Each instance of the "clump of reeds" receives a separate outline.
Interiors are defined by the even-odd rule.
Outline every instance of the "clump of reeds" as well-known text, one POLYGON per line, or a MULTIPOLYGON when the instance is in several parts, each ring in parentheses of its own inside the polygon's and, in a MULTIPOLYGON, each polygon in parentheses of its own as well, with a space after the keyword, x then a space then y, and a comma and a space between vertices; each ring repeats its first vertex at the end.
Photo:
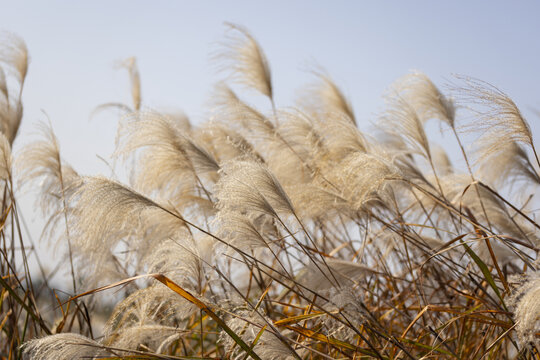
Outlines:
POLYGON ((268 108, 256 109, 224 83, 216 87, 211 122, 191 125, 186 118, 145 109, 135 59, 123 62, 131 77, 133 104, 106 103, 124 110, 119 125, 115 157, 130 165, 131 181, 80 175, 61 158, 58 142, 50 127, 42 124, 42 139, 25 147, 13 160, 10 150, 22 116, 20 97, 26 73, 26 47, 14 36, 1 43, 0 59, 11 81, 0 70, 0 176, 2 180, 0 311, 0 357, 8 359, 138 358, 186 359, 443 358, 537 358, 540 335, 540 284, 537 267, 539 241, 534 194, 540 182, 539 163, 532 132, 520 109, 504 92, 482 81, 461 77, 444 94, 425 74, 413 73, 397 80, 385 96, 387 104, 372 133, 362 131, 349 101, 327 73, 315 70, 316 82, 307 87, 296 107, 282 107, 273 100, 275 91, 267 58, 254 37, 242 27, 228 24, 227 40, 216 54, 230 84, 240 84, 268 98, 268 108), (50 219, 44 234, 66 249, 72 292, 70 298, 57 297, 43 276, 39 289, 30 277, 28 258, 32 251, 22 234, 14 191, 14 179, 26 187, 41 186, 43 214, 50 219), (426 121, 438 121, 456 138, 465 168, 453 167, 445 150, 432 144, 424 128, 426 121), (95 331, 91 320, 100 303, 97 293, 127 285, 104 327, 95 331), (462 132, 477 135, 473 151, 467 149, 462 132), (53 292, 53 304, 40 304, 44 292, 53 292), (56 309, 48 318, 41 313, 44 309, 56 309))

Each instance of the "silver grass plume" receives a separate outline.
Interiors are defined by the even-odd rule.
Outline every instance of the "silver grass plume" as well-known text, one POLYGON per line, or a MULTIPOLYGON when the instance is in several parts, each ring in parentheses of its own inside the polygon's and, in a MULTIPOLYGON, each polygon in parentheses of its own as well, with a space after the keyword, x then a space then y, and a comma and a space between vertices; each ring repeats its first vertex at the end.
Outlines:
POLYGON ((263 213, 272 216, 277 216, 277 212, 284 212, 288 214, 294 213, 293 206, 287 194, 279 182, 264 165, 251 161, 232 161, 223 165, 220 179, 216 185, 215 195, 218 199, 217 206, 220 211, 235 211, 248 213, 263 213))
POLYGON ((387 160, 376 155, 361 153, 352 154, 342 161, 336 168, 336 175, 339 186, 342 190, 342 197, 347 199, 354 210, 360 210, 367 203, 372 201, 387 200, 391 190, 391 186, 390 181, 402 179, 400 170, 387 160))
POLYGON ((332 161, 339 160, 353 152, 367 152, 369 148, 369 143, 365 135, 353 124, 345 117, 338 114, 328 114, 317 123, 319 130, 323 137, 323 142, 325 147, 328 151, 332 161))
POLYGON ((478 157, 481 158, 503 151, 509 143, 514 142, 530 146, 534 151, 533 137, 528 123, 517 106, 509 96, 499 89, 492 85, 480 80, 468 77, 458 76, 457 78, 462 81, 463 85, 457 85, 452 88, 456 92, 457 100, 474 105, 470 109, 475 116, 474 122, 462 127, 466 131, 480 134, 478 141, 482 144, 478 157))
POLYGON ((344 196, 339 190, 314 182, 306 184, 299 184, 295 186, 288 186, 288 190, 295 206, 295 210, 300 214, 302 218, 332 219, 338 214, 350 214, 352 211, 350 204, 344 196))
POLYGON ((375 129, 378 130, 382 130, 375 139, 377 140, 371 139, 368 143, 368 153, 375 154, 388 161, 398 168, 401 171, 403 178, 413 182, 431 187, 431 185, 428 181, 425 174, 418 164, 410 149, 404 139, 396 132, 387 132, 383 129, 375 129))
POLYGON ((99 244, 91 243, 95 241, 99 242, 106 237, 108 231, 115 228, 131 227, 132 222, 138 222, 142 212, 146 210, 159 209, 163 209, 162 207, 150 199, 119 183, 109 179, 101 177, 82 177, 83 182, 76 193, 72 197, 79 212, 77 213, 76 226, 85 238, 85 242, 90 246, 99 246, 99 244))
MULTIPOLYGON (((240 334, 242 339, 249 344, 253 343, 258 334, 265 325, 271 323, 271 319, 263 319, 260 315, 250 311, 244 310, 236 310, 234 316, 226 322, 227 324, 235 333, 240 334)), ((253 349, 255 353, 263 359, 271 359, 288 360, 294 358, 290 348, 286 346, 274 332, 274 329, 268 327, 262 334, 253 349)), ((247 356, 245 352, 240 349, 232 339, 222 331, 221 340, 224 344, 227 351, 231 359, 240 360, 247 356)))
POLYGON ((73 285, 73 291, 76 292, 76 280, 73 259, 73 250, 68 218, 71 214, 69 207, 69 199, 77 189, 80 184, 80 178, 77 172, 68 164, 62 160, 58 141, 50 125, 41 122, 37 127, 43 139, 25 146, 20 152, 16 163, 19 174, 20 184, 23 185, 26 179, 33 181, 39 180, 41 189, 40 200, 42 213, 49 218, 42 232, 50 240, 54 237, 56 232, 64 235, 67 242, 73 285), (64 222, 65 231, 60 232, 59 227, 64 222))
POLYGON ((265 233, 263 228, 258 227, 255 223, 254 219, 251 219, 249 215, 231 211, 224 210, 218 212, 214 221, 217 226, 217 235, 229 243, 241 249, 265 248, 270 246, 269 240, 265 233))
MULTIPOLYGON (((145 211, 138 221, 132 225, 136 227, 132 233, 126 241, 129 245, 129 249, 133 249, 133 251, 128 251, 129 255, 125 256, 125 261, 130 267, 134 267, 137 273, 144 273, 148 271, 149 262, 153 253, 159 250, 161 245, 173 239, 176 240, 191 236, 187 228, 184 224, 180 223, 178 218, 174 216, 168 216, 159 211, 145 211)), ((188 208, 182 212, 182 217, 186 219, 189 215, 193 215, 197 220, 202 215, 198 214, 205 211, 205 206, 200 206, 197 204, 195 209, 188 208)), ((174 209, 166 199, 157 199, 164 204, 168 203, 171 210, 174 209)))
POLYGON ((516 329, 519 341, 523 344, 532 344, 536 346, 540 345, 540 341, 536 335, 540 328, 540 279, 539 272, 537 271, 519 279, 521 283, 512 296, 512 303, 515 305, 513 311, 516 322, 516 329))
MULTIPOLYGON (((451 174, 440 179, 441 183, 450 200, 456 208, 460 208, 467 207, 475 216, 480 223, 487 223, 486 215, 492 225, 500 234, 509 235, 515 238, 528 238, 536 242, 534 231, 528 224, 524 224, 519 217, 513 217, 509 210, 503 202, 491 192, 483 187, 478 187, 478 192, 470 186, 465 193, 466 188, 471 185, 470 177, 464 174, 451 174)), ((491 242, 497 256, 498 261, 505 263, 511 261, 514 257, 508 246, 498 239, 491 242)), ((479 249, 479 254, 486 263, 491 263, 489 252, 483 240, 475 247, 479 249)))
POLYGON ((130 79, 130 83, 132 103, 132 107, 121 102, 111 102, 102 104, 96 107, 91 114, 92 117, 99 112, 106 109, 118 109, 124 114, 130 114, 141 110, 141 89, 140 76, 136 62, 136 57, 129 57, 129 58, 122 60, 115 64, 115 68, 125 68, 128 72, 130 79))
POLYGON ((323 272, 317 270, 314 264, 310 263, 300 274, 299 281, 311 290, 314 291, 326 290, 336 285, 331 282, 327 279, 337 279, 339 286, 349 287, 354 285, 355 283, 373 272, 373 269, 362 264, 345 260, 333 258, 326 258, 325 261, 328 267, 323 264, 319 264, 318 268, 322 269, 323 272))
POLYGON ((305 113, 297 109, 279 110, 278 115, 281 120, 281 125, 278 132, 273 138, 266 139, 265 143, 268 154, 266 158, 266 163, 271 170, 284 186, 292 185, 311 182, 312 176, 318 172, 318 163, 315 161, 316 157, 324 156, 325 150, 323 147, 322 136, 319 132, 316 123, 305 113))
POLYGON ((115 156, 125 157, 136 153, 138 149, 142 151, 138 162, 139 167, 135 186, 143 192, 159 191, 177 204, 184 195, 195 194, 196 187, 206 192, 201 178, 206 177, 213 182, 217 179, 217 172, 220 166, 212 154, 192 139, 189 133, 187 133, 172 119, 154 112, 139 112, 126 119, 119 129, 118 144, 115 156))
POLYGON ((452 164, 449 158, 447 153, 443 147, 435 145, 431 147, 433 162, 438 174, 444 176, 454 172, 452 164))
MULTIPOLYGON (((201 173, 215 172, 219 170, 219 165, 209 152, 201 146, 195 143, 186 132, 182 129, 181 124, 177 124, 174 119, 155 112, 144 112, 135 114, 128 118, 120 129, 120 133, 117 140, 118 144, 117 156, 126 156, 134 152, 138 149, 148 147, 153 153, 156 158, 164 157, 176 166, 201 173)), ((168 171, 163 168, 162 171, 168 171)))
MULTIPOLYGON (((114 334, 114 342, 111 343, 114 348, 125 349, 134 349, 145 348, 154 353, 168 352, 167 345, 182 338, 190 333, 190 331, 179 329, 175 326, 168 326, 152 324, 144 324, 121 328, 118 332, 114 334)), ((133 355, 132 351, 127 351, 116 351, 116 352, 125 356, 133 355)))
POLYGON ((135 111, 139 111, 141 106, 141 87, 140 76, 137 65, 136 58, 134 57, 130 57, 121 62, 119 66, 126 68, 130 76, 132 100, 135 111))
POLYGON ((153 245, 148 254, 142 261, 147 267, 149 273, 160 273, 165 275, 183 287, 201 293, 204 286, 205 278, 204 263, 214 263, 213 251, 214 243, 213 239, 209 237, 204 237, 195 239, 186 231, 182 231, 178 235, 153 245))
POLYGON ((79 255, 86 265, 84 270, 89 278, 84 280, 89 284, 108 280, 100 266, 108 261, 116 263, 113 254, 123 240, 135 244, 145 240, 144 236, 145 232, 141 227, 145 219, 151 218, 158 219, 163 218, 166 223, 171 218, 178 219, 176 230, 186 225, 171 211, 131 189, 112 180, 101 177, 84 177, 82 184, 72 198, 75 210, 72 217, 71 227, 74 231, 74 237, 79 255))
POLYGON ((4 179, 8 180, 11 178, 12 170, 12 165, 13 161, 10 142, 2 132, 0 132, 0 179, 4 179))
POLYGON ((0 66, 0 91, 2 95, 1 99, 2 99, 3 106, 7 106, 7 101, 9 98, 9 94, 7 85, 6 76, 4 71, 0 66))
POLYGON ((351 327, 360 328, 367 318, 366 310, 363 304, 363 296, 359 295, 359 288, 352 286, 346 286, 338 288, 331 288, 323 292, 325 296, 329 299, 329 302, 323 305, 325 310, 329 312, 334 312, 339 311, 342 317, 345 317, 351 326, 347 326, 331 317, 324 318, 324 325, 327 329, 329 335, 337 338, 351 340, 355 338, 357 334, 351 327))
POLYGON ((28 341, 22 347, 23 359, 32 360, 62 360, 85 359, 98 359, 115 354, 107 351, 97 342, 81 335, 72 333, 62 333, 28 341))
POLYGON ((488 150, 479 149, 478 152, 487 154, 480 158, 477 164, 478 168, 477 176, 487 183, 491 183, 497 186, 502 186, 508 184, 512 184, 517 180, 523 180, 535 184, 540 184, 540 176, 530 160, 525 149, 519 143, 512 141, 501 146, 500 151, 493 153, 488 150))
POLYGON ((425 74, 417 71, 416 71, 401 78, 394 83, 395 88, 399 93, 415 110, 419 115, 422 122, 435 118, 446 123, 453 128, 455 127, 455 117, 456 109, 452 98, 445 96, 425 74))
POLYGON ((29 54, 25 42, 19 37, 14 34, 4 33, 2 35, 0 51, 0 62, 8 65, 8 69, 18 80, 22 87, 28 71, 29 54))
POLYGON ((180 324, 184 324, 186 319, 198 308, 159 283, 136 291, 117 304, 104 328, 103 343, 109 346, 134 349, 143 344, 156 348, 161 347, 171 337, 177 336, 182 337, 185 331, 180 324))
POLYGON ((320 113, 324 116, 327 114, 337 113, 344 117, 355 126, 357 126, 356 118, 351 104, 340 89, 329 75, 323 70, 315 71, 313 72, 318 78, 318 82, 308 87, 307 94, 303 95, 300 101, 301 105, 320 113))
POLYGON ((273 98, 273 90, 269 65, 265 55, 258 43, 250 33, 244 28, 238 25, 230 23, 225 23, 229 31, 223 47, 222 51, 217 54, 216 59, 223 62, 225 70, 231 71, 231 78, 235 81, 250 88, 252 88, 271 99, 273 98))
POLYGON ((270 119, 260 112, 240 99, 237 95, 231 88, 221 82, 216 86, 215 95, 215 103, 217 112, 219 117, 231 125, 238 124, 241 131, 250 131, 268 138, 275 136, 276 128, 270 119))
POLYGON ((219 163, 223 163, 227 161, 241 158, 246 159, 251 159, 262 162, 264 161, 262 157, 248 140, 238 132, 229 127, 224 124, 216 122, 211 122, 205 126, 201 127, 197 135, 200 141, 211 147, 211 152, 214 157, 219 163))
POLYGON ((23 40, 14 34, 4 33, 0 36, 0 88, 1 92, 0 101, 0 129, 8 139, 12 145, 18 133, 23 113, 23 108, 21 98, 25 80, 28 70, 28 63, 29 59, 27 47, 23 40), (6 81, 5 71, 15 78, 18 86, 14 89, 10 89, 6 81))
POLYGON ((27 181, 38 181, 41 189, 41 207, 44 214, 55 215, 60 215, 67 211, 67 200, 77 189, 80 182, 80 178, 77 172, 67 163, 61 158, 58 140, 51 127, 45 123, 39 123, 37 126, 41 139, 31 143, 22 148, 17 157, 15 164, 20 186, 25 186, 27 181))
POLYGON ((431 155, 430 149, 427 137, 424 129, 423 124, 414 108, 404 99, 397 94, 385 96, 388 108, 384 113, 380 120, 381 128, 391 134, 401 137, 409 149, 430 159, 431 155))
POLYGON ((279 129, 280 134, 290 146, 294 148, 301 158, 305 158, 313 156, 322 150, 323 137, 318 128, 318 121, 302 110, 291 108, 293 109, 281 110, 279 112, 279 117, 284 120, 279 129))

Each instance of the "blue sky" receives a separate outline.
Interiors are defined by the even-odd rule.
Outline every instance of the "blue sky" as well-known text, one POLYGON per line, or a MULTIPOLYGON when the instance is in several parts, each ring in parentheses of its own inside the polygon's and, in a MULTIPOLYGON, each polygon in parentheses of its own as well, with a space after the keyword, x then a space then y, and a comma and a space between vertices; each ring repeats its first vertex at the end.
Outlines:
POLYGON ((423 71, 441 86, 455 73, 473 76, 488 81, 508 93, 529 117, 534 133, 540 135, 538 121, 528 110, 533 107, 540 108, 540 27, 538 19, 540 2, 520 1, 254 1, 0 1, 0 29, 16 33, 25 39, 32 57, 24 95, 25 115, 15 149, 30 141, 34 123, 45 119, 42 110, 48 114, 60 141, 64 156, 77 169, 85 174, 107 173, 107 168, 96 154, 108 159, 113 150, 117 119, 113 112, 103 113, 89 121, 90 112, 99 104, 115 101, 129 102, 129 83, 127 73, 113 69, 116 61, 131 56, 137 57, 142 80, 143 104, 154 108, 183 109, 195 123, 204 121, 213 85, 223 78, 209 57, 223 38, 225 21, 241 24, 250 30, 264 48, 272 68, 277 106, 291 106, 300 88, 314 79, 307 70, 317 64, 325 68, 350 98, 362 127, 367 127, 382 107, 381 95, 394 80, 414 69, 423 71))

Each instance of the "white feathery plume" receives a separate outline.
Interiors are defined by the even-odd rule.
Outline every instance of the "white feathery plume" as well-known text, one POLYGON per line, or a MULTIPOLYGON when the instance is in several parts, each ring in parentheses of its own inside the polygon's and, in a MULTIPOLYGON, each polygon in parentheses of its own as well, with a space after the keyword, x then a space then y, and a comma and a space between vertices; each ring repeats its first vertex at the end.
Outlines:
POLYGON ((203 237, 196 240, 192 238, 189 234, 183 232, 177 236, 158 243, 153 245, 148 254, 141 262, 148 265, 148 273, 159 273, 164 274, 180 285, 184 288, 195 290, 198 294, 202 291, 204 279, 205 279, 204 266, 205 263, 213 263, 213 252, 214 242, 212 238, 208 237, 203 237))
MULTIPOLYGON (((526 237, 536 242, 536 237, 529 224, 525 224, 519 217, 512 217, 504 203, 492 193, 483 187, 478 187, 478 191, 471 187, 471 178, 465 174, 451 174, 440 179, 441 183, 449 200, 453 203, 456 208, 460 208, 467 207, 475 217, 482 224, 487 223, 488 219, 493 228, 503 235, 508 235, 515 238, 522 238, 526 237)), ((502 264, 512 261, 514 256, 510 248, 498 240, 490 242, 496 254, 497 259, 502 264)), ((478 251, 479 256, 487 263, 492 263, 488 249, 484 241, 480 241, 475 247, 478 251)))
MULTIPOLYGON (((42 213, 49 218, 43 230, 42 236, 46 236, 50 240, 55 237, 55 232, 64 234, 63 238, 67 241, 69 258, 73 283, 73 291, 76 292, 77 287, 73 259, 73 251, 68 218, 71 214, 68 200, 74 193, 80 184, 80 178, 76 171, 61 158, 59 144, 50 124, 40 123, 37 128, 41 134, 42 139, 25 146, 20 152, 16 163, 19 174, 20 184, 24 185, 24 181, 40 181, 40 201, 42 213), (60 232, 59 229, 62 222, 65 230, 60 232)), ((60 239, 56 239, 57 243, 60 243, 60 239)))
POLYGON ((9 108, 9 114, 7 120, 2 121, 2 132, 4 132, 10 143, 12 145, 18 133, 19 128, 22 120, 23 114, 23 106, 21 101, 19 97, 16 101, 14 105, 9 108))
POLYGON ((346 198, 355 209, 359 210, 368 202, 374 200, 383 200, 387 198, 391 189, 389 185, 389 180, 399 180, 401 177, 399 169, 384 158, 375 155, 362 153, 356 153, 349 156, 341 163, 336 167, 336 172, 340 178, 339 186, 343 191, 342 197, 346 198))
POLYGON ((347 99, 339 88, 328 75, 319 74, 321 81, 320 90, 320 98, 325 104, 328 109, 335 111, 342 112, 353 124, 357 125, 356 120, 352 106, 348 99, 347 99))
POLYGON ((214 221, 217 225, 217 235, 222 239, 232 244, 241 249, 248 248, 269 247, 268 241, 248 216, 237 212, 228 211, 218 211, 217 215, 214 221))
MULTIPOLYGON (((138 290, 131 294, 115 306, 113 311, 103 329, 104 339, 104 344, 109 345, 117 344, 125 329, 136 328, 146 325, 156 325, 160 326, 171 327, 183 322, 197 309, 196 306, 179 296, 168 288, 159 284, 157 284, 146 288, 138 290)), ((134 344, 135 347, 140 344, 134 344)))
POLYGON ((156 113, 149 112, 136 115, 126 120, 119 130, 118 145, 116 156, 126 157, 141 149, 136 187, 144 192, 160 191, 162 195, 167 197, 176 204, 181 204, 180 199, 189 194, 195 194, 195 188, 203 188, 202 177, 215 181, 220 167, 217 161, 211 153, 195 142, 171 119, 156 113))
POLYGON ((282 121, 277 134, 273 137, 265 140, 264 144, 267 150, 268 155, 265 160, 268 166, 283 185, 285 186, 311 182, 313 176, 317 171, 318 164, 314 161, 315 156, 321 156, 324 152, 322 145, 322 138, 318 131, 314 122, 308 115, 297 109, 292 109, 285 111, 279 111, 279 117, 282 121))
POLYGON ((423 123, 430 119, 435 118, 446 123, 453 128, 455 127, 455 118, 456 108, 453 99, 445 96, 440 91, 426 75, 420 72, 416 71, 401 78, 394 83, 394 87, 399 93, 415 110, 423 123))
POLYGON ((23 112, 21 97, 25 79, 28 69, 28 51, 23 40, 13 34, 5 33, 0 36, 0 62, 6 71, 15 78, 19 87, 10 91, 7 85, 4 72, 0 76, 0 86, 4 99, 4 104, 0 103, 0 129, 12 144, 16 137, 21 123, 23 112))
POLYGON ((280 134, 295 150, 303 159, 311 156, 319 151, 322 144, 322 136, 317 127, 318 123, 307 114, 301 110, 292 108, 292 109, 283 110, 279 111, 279 118, 284 120, 279 129, 280 134))
POLYGON ((340 89, 329 75, 323 70, 315 70, 314 73, 318 78, 318 82, 308 87, 306 95, 305 93, 300 100, 300 104, 304 107, 321 113, 322 115, 336 113, 345 118, 350 123, 356 126, 356 118, 351 104, 340 89))
MULTIPOLYGON (((362 305, 363 300, 363 296, 360 295, 361 291, 357 288, 353 286, 346 286, 338 288, 331 288, 323 292, 330 301, 323 305, 326 311, 331 312, 339 311, 348 321, 351 325, 359 329, 366 320, 367 315, 365 309, 362 305)), ((328 333, 333 337, 346 340, 351 341, 357 337, 357 333, 351 328, 331 317, 324 318, 324 326, 328 329, 328 333)))
POLYGON ((415 110, 412 106, 397 94, 393 96, 385 96, 388 108, 383 115, 381 119, 381 126, 388 133, 401 137, 409 149, 418 154, 424 155, 427 158, 431 158, 429 143, 422 123, 415 110))
POLYGON ((333 114, 329 114, 317 124, 320 129, 319 131, 323 137, 324 144, 330 155, 333 161, 339 160, 354 152, 364 152, 368 151, 369 145, 365 135, 353 124, 345 117, 333 114))
POLYGON ((116 232, 112 232, 101 242, 104 244, 110 244, 111 248, 103 246, 88 250, 89 246, 79 244, 83 241, 77 237, 75 230, 72 237, 73 241, 73 250, 76 270, 79 278, 80 286, 76 285, 78 290, 89 290, 113 283, 129 277, 134 274, 126 268, 126 264, 131 264, 131 261, 125 261, 121 255, 114 251, 120 241, 127 237, 124 233, 116 232))
POLYGON ((179 110, 171 110, 169 111, 160 112, 165 118, 170 119, 171 122, 174 123, 177 128, 183 133, 190 134, 193 128, 189 118, 183 111, 179 110))
POLYGON ((295 206, 297 213, 301 215, 301 218, 312 219, 332 219, 338 213, 349 214, 351 209, 350 205, 344 197, 336 189, 313 182, 312 183, 302 184, 286 187, 295 206))
POLYGON ((273 98, 273 90, 269 65, 265 55, 258 43, 246 29, 238 25, 230 23, 225 23, 229 30, 227 39, 221 52, 217 54, 216 59, 223 62, 225 70, 231 70, 231 78, 241 84, 254 89, 265 95, 271 99, 273 98))
POLYGON ((2 94, 2 103, 7 102, 9 98, 9 94, 6 80, 6 76, 4 71, 1 66, 0 69, 0 91, 2 94))
POLYGON ((444 176, 449 174, 453 172, 453 167, 447 153, 443 147, 435 145, 434 147, 433 144, 431 148, 433 163, 439 175, 444 176))
POLYGON ((134 57, 130 57, 121 62, 119 66, 125 67, 129 73, 131 85, 131 90, 132 100, 135 111, 140 110, 141 104, 141 87, 140 76, 137 65, 136 58, 134 57))
POLYGON ((517 180, 524 180, 536 184, 540 184, 540 176, 530 160, 523 146, 516 142, 512 141, 506 143, 500 147, 500 151, 494 153, 489 151, 479 149, 478 153, 487 155, 480 158, 478 162, 478 170, 477 177, 488 183, 500 186, 513 183, 517 180))
POLYGON ((159 283, 158 285, 139 290, 130 295, 116 306, 111 316, 105 325, 103 343, 108 346, 129 349, 137 349, 143 345, 159 353, 168 342, 182 337, 188 331, 184 329, 186 320, 198 308, 159 283))
MULTIPOLYGON (((210 153, 190 139, 189 134, 184 131, 173 119, 154 112, 146 112, 144 113, 139 113, 127 119, 120 130, 120 134, 117 139, 118 145, 117 156, 126 156, 136 151, 137 149, 147 147, 152 151, 154 157, 158 159, 162 157, 171 162, 172 166, 176 166, 182 169, 189 169, 202 173, 215 172, 219 169, 219 165, 210 153)), ((167 169, 161 169, 160 172, 167 172, 167 169)), ((155 165, 153 170, 156 171, 155 165)))
POLYGON ((96 107, 92 112, 91 117, 92 117, 97 113, 103 110, 111 108, 115 108, 119 110, 124 114, 128 114, 139 111, 141 108, 141 87, 140 76, 137 65, 135 57, 129 57, 129 58, 122 60, 115 64, 115 68, 124 68, 127 70, 130 77, 130 83, 132 103, 133 108, 123 103, 119 102, 111 102, 102 104, 96 107))
MULTIPOLYGON (((70 227, 73 231, 73 236, 79 257, 83 260, 85 267, 80 269, 87 275, 86 284, 98 284, 108 280, 109 274, 105 273, 106 268, 98 267, 107 261, 111 262, 111 266, 118 263, 118 259, 115 253, 123 249, 118 246, 128 246, 128 250, 134 250, 138 247, 145 248, 146 235, 145 220, 153 218, 155 226, 159 229, 160 224, 167 227, 160 232, 171 231, 175 230, 174 223, 177 230, 182 228, 186 225, 176 214, 146 197, 125 186, 107 178, 99 177, 85 177, 82 184, 72 198, 75 210, 72 217, 70 227)), ((128 260, 131 253, 140 256, 139 251, 125 251, 126 267, 136 266, 128 260)), ((124 277, 130 276, 129 272, 125 273, 124 277)))
MULTIPOLYGON (((227 321, 227 325, 237 334, 241 336, 242 340, 248 344, 252 344, 260 331, 265 326, 272 321, 269 319, 263 320, 261 316, 246 310, 235 310, 235 316, 227 321)), ((267 328, 262 334, 252 350, 262 359, 290 360, 294 358, 291 351, 275 334, 273 329, 267 328)), ((223 330, 220 337, 231 359, 240 360, 247 356, 245 353, 223 330)))
POLYGON ((373 272, 373 269, 361 264, 345 260, 332 258, 326 258, 325 261, 327 265, 321 263, 317 267, 311 262, 300 274, 299 281, 311 290, 314 291, 326 290, 336 285, 328 280, 330 279, 335 279, 340 286, 348 287, 353 286, 356 281, 361 279, 373 272))
POLYGON ((396 133, 390 133, 382 131, 377 141, 370 141, 368 149, 370 153, 377 155, 399 168, 403 178, 416 183, 432 187, 425 177, 427 177, 420 168, 403 138, 396 133))
POLYGON ((463 102, 474 105, 470 109, 475 116, 474 120, 469 124, 463 127, 464 131, 479 133, 479 137, 477 141, 482 144, 480 153, 478 153, 479 158, 483 158, 495 153, 502 151, 512 142, 529 146, 534 150, 533 137, 528 123, 517 106, 509 96, 499 89, 483 81, 469 77, 457 76, 457 78, 463 82, 463 85, 454 86, 453 89, 456 93, 457 99, 463 102))
POLYGON ((12 166, 13 160, 11 150, 11 146, 9 141, 4 134, 0 132, 0 179, 10 179, 12 172, 12 166))
POLYGON ((38 339, 31 340, 25 343, 22 347, 23 359, 28 360, 63 360, 86 359, 97 359, 113 355, 114 354, 106 350, 97 342, 81 335, 73 333, 62 333, 38 339))
POLYGON ((216 185, 215 195, 218 200, 217 207, 223 211, 232 210, 249 214, 253 212, 258 213, 263 213, 273 216, 277 216, 277 212, 284 212, 288 214, 294 213, 293 206, 288 196, 279 182, 264 165, 251 161, 231 161, 223 166, 220 179, 216 185))
POLYGON ((22 89, 22 87, 28 71, 29 55, 25 42, 19 37, 14 34, 4 32, 1 34, 0 45, 0 62, 2 62, 8 66, 8 70, 16 77, 22 89))
POLYGON ((251 143, 243 136, 239 133, 223 124, 214 122, 211 122, 205 126, 203 126, 197 134, 200 141, 206 144, 212 148, 211 152, 215 159, 220 163, 236 159, 252 159, 258 161, 263 162, 262 158, 257 152, 251 143))
POLYGON ((425 232, 420 235, 420 234, 413 232, 409 231, 405 231, 402 233, 406 233, 408 237, 409 238, 413 239, 418 242, 425 245, 431 249, 440 249, 445 243, 444 238, 430 236, 425 234, 425 232))
POLYGON ((536 335, 540 328, 540 273, 537 271, 521 279, 521 283, 519 287, 512 296, 512 301, 514 305, 513 311, 516 322, 516 329, 519 341, 523 344, 533 344, 536 346, 540 345, 540 340, 536 335))
POLYGON ((80 182, 80 178, 76 171, 61 158, 58 140, 51 127, 44 123, 39 123, 37 126, 41 139, 31 143, 22 148, 17 157, 15 166, 21 187, 28 181, 40 181, 41 195, 41 206, 43 213, 57 213, 65 211, 64 206, 66 201, 77 189, 80 182))
MULTIPOLYGON (((172 341, 180 339, 190 332, 189 330, 178 329, 176 326, 168 326, 153 324, 146 324, 142 325, 136 325, 119 329, 119 331, 114 334, 114 341, 112 341, 110 345, 115 348, 124 349, 132 349, 137 350, 143 346, 154 353, 159 353, 164 350, 169 350, 164 347, 172 341)), ((118 354, 131 355, 131 351, 117 351, 118 354)))
MULTIPOLYGON (((176 217, 164 215, 162 211, 156 211, 150 210, 145 212, 139 217, 139 221, 133 223, 134 230, 130 233, 120 232, 121 236, 128 236, 123 247, 128 247, 124 253, 122 258, 129 267, 134 269, 137 273, 143 273, 148 272, 149 262, 154 252, 158 251, 161 245, 167 242, 171 239, 179 239, 190 236, 187 226, 176 217)), ((195 218, 202 209, 198 206, 191 211, 195 218)), ((182 218, 187 219, 188 210, 182 211, 182 218)), ((166 200, 160 200, 165 204, 166 200)))
POLYGON ((157 209, 162 212, 164 208, 148 198, 121 184, 109 179, 101 177, 82 177, 83 183, 72 197, 78 210, 75 224, 86 245, 94 249, 104 247, 109 248, 110 244, 103 243, 109 232, 118 229, 134 230, 133 224, 138 223, 143 212, 157 209))
POLYGON ((270 119, 257 110, 240 99, 232 89, 223 83, 221 83, 216 86, 215 95, 215 105, 217 106, 218 116, 232 125, 239 124, 241 130, 247 130, 270 138, 274 136, 276 131, 275 126, 270 119))

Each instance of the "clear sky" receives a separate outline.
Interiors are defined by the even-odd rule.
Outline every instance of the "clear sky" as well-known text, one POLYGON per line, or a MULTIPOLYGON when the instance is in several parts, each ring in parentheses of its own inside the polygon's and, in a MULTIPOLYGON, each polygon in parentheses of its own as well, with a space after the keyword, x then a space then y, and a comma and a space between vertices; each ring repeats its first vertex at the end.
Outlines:
POLYGON ((90 112, 99 104, 115 101, 129 102, 129 82, 126 72, 113 69, 115 61, 131 56, 137 56, 142 82, 143 104, 154 108, 182 108, 195 123, 203 121, 214 83, 222 79, 209 57, 224 33, 223 21, 238 23, 248 28, 264 48, 272 68, 277 106, 291 105, 298 90, 313 79, 306 70, 315 63, 324 67, 349 96, 363 127, 373 120, 382 105, 380 96, 392 81, 414 69, 422 70, 440 86, 455 73, 473 76, 488 81, 508 93, 529 117, 534 133, 540 135, 538 120, 531 115, 529 108, 540 108, 540 21, 540 2, 530 1, 264 1, 97 1, 0 1, 0 29, 13 32, 24 38, 30 51, 31 61, 24 94, 25 115, 15 149, 28 141, 35 122, 45 119, 42 110, 48 114, 60 141, 64 157, 79 171, 86 174, 107 173, 107 169, 95 154, 108 158, 113 150, 117 120, 113 113, 99 115, 89 121, 90 112))

